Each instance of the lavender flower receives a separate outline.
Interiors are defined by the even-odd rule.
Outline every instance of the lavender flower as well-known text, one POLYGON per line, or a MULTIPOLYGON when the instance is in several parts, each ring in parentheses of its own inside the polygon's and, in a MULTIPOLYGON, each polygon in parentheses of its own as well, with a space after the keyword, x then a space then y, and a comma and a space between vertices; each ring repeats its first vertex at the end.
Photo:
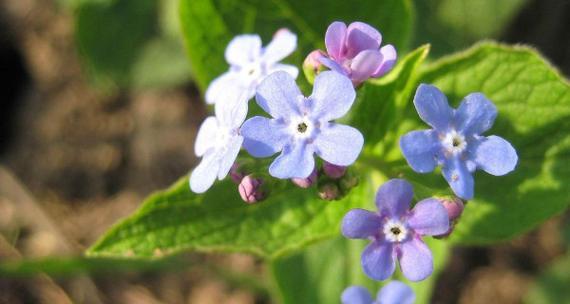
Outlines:
POLYGON ((363 82, 369 78, 377 78, 385 74, 393 68, 397 58, 397 54, 395 48, 391 45, 386 45, 381 48, 382 36, 376 29, 365 23, 359 22, 353 22, 347 27, 345 23, 336 21, 332 23, 326 31, 325 40, 326 47, 329 57, 321 57, 320 60, 322 64, 333 70, 343 74, 350 78, 355 86, 363 82))
POLYGON ((434 86, 422 84, 418 87, 414 99, 414 103, 421 119, 431 126, 433 130, 412 131, 400 138, 400 146, 407 161, 414 171, 421 173, 433 171, 437 165, 442 165, 442 173, 456 195, 464 199, 472 199, 474 191, 474 182, 472 174, 478 167, 488 173, 497 176, 504 175, 514 170, 518 160, 517 153, 510 143, 498 136, 486 136, 479 135, 492 127, 497 114, 496 107, 482 93, 472 93, 465 97, 458 109, 454 109, 449 106, 445 95, 434 86))
POLYGON ((256 116, 247 120, 241 128, 241 133, 244 137, 244 148, 255 157, 267 157, 281 151, 281 153, 270 166, 269 171, 272 176, 283 179, 294 178, 307 178, 315 168, 315 153, 327 162, 341 166, 348 166, 356 160, 363 146, 363 136, 358 130, 349 126, 338 124, 330 121, 344 116, 350 108, 355 98, 355 91, 350 81, 342 75, 331 71, 321 73, 316 77, 312 95, 308 97, 304 97, 291 76, 284 72, 276 72, 269 76, 258 86, 256 99, 259 106, 272 116, 272 119, 256 116))
POLYGON ((359 286, 351 286, 344 290, 341 296, 341 300, 342 304, 413 304, 415 300, 415 295, 410 287, 399 281, 392 281, 385 286, 378 292, 375 302, 366 288, 359 286))
POLYGON ((346 214, 342 223, 342 233, 346 238, 368 239, 372 241, 363 252, 361 260, 365 274, 376 280, 384 280, 391 276, 395 269, 395 259, 399 260, 400 267, 405 277, 412 281, 420 281, 428 277, 433 272, 433 259, 429 248, 420 238, 425 235, 438 235, 446 232, 449 227, 449 221, 446 209, 437 199, 432 198, 423 200, 417 203, 413 209, 409 210, 410 205, 413 195, 412 187, 407 181, 399 179, 392 179, 379 188, 376 197, 377 213, 361 209, 353 209, 346 214))
POLYGON ((200 163, 193 171, 190 178, 190 187, 193 192, 198 193, 202 193, 209 189, 215 181, 216 177, 220 180, 227 176, 238 154, 244 139, 239 133, 239 128, 247 114, 247 107, 236 105, 229 107, 225 105, 216 104, 215 109, 216 116, 210 116, 203 122, 199 129, 195 143, 195 154, 202 159, 200 163))
POLYGON ((225 51, 225 56, 226 60, 230 65, 229 71, 221 75, 211 82, 206 92, 205 97, 207 103, 211 104, 236 99, 245 100, 245 103, 255 95, 256 86, 268 75, 276 71, 284 71, 290 74, 295 79, 298 74, 298 69, 292 65, 282 64, 278 62, 286 57, 296 49, 297 36, 286 29, 282 29, 276 32, 272 41, 263 49, 262 46, 260 36, 249 34, 236 36, 228 45, 225 51))

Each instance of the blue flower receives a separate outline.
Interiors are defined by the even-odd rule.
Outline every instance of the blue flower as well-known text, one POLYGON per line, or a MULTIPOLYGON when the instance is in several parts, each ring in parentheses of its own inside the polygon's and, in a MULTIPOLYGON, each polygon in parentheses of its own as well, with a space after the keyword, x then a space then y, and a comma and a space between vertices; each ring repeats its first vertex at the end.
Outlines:
POLYGON ((283 179, 294 178, 306 178, 312 173, 315 166, 314 153, 331 164, 342 166, 348 166, 356 160, 363 146, 363 136, 358 130, 349 126, 334 123, 329 121, 342 117, 347 113, 355 99, 355 91, 350 80, 345 76, 335 72, 323 72, 316 77, 312 95, 308 97, 304 97, 292 77, 288 73, 279 71, 268 76, 257 88, 256 100, 259 106, 273 117, 271 118, 256 116, 249 119, 241 127, 241 134, 244 138, 244 148, 255 157, 267 157, 281 151, 280 155, 274 160, 269 169, 270 174, 275 177, 283 179))
POLYGON ((378 293, 375 302, 367 289, 361 286, 350 286, 344 290, 341 296, 341 300, 342 304, 412 304, 415 300, 415 295, 410 287, 399 281, 392 281, 384 286, 378 293))
POLYGON ((411 281, 421 281, 428 277, 433 271, 433 259, 430 249, 422 240, 423 235, 438 235, 447 232, 449 228, 449 219, 446 209, 437 199, 431 198, 420 201, 410 210, 410 204, 414 195, 412 187, 407 181, 400 179, 391 179, 378 189, 376 196, 377 213, 362 209, 352 209, 344 217, 342 221, 342 233, 345 237, 353 239, 368 239, 372 241, 362 253, 361 262, 365 274, 374 280, 384 280, 391 276, 395 270, 395 261, 398 259, 403 275, 411 281))
POLYGON ((434 170, 437 165, 441 165, 443 175, 456 195, 464 199, 472 199, 474 191, 474 182, 472 174, 477 169, 481 169, 492 175, 499 176, 504 175, 514 170, 518 160, 517 152, 505 139, 493 135, 487 137, 480 135, 492 127, 497 114, 497 110, 493 103, 481 93, 472 93, 466 96, 457 110, 450 107, 444 94, 434 86, 422 84, 418 87, 413 101, 421 119, 434 129, 429 130, 413 131, 401 137, 400 146, 407 161, 414 171, 421 173, 426 173, 434 170))

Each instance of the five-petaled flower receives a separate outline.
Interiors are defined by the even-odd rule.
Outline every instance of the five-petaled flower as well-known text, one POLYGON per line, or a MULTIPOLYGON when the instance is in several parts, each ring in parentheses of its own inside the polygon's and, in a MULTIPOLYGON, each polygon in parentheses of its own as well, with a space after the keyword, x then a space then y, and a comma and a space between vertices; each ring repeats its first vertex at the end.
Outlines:
POLYGON ((415 300, 415 295, 412 289, 405 284, 399 281, 392 281, 380 289, 375 300, 372 297, 368 290, 361 286, 350 286, 344 290, 341 296, 341 300, 342 304, 413 304, 415 300))
POLYGON ((205 96, 206 102, 210 104, 217 103, 226 103, 229 99, 231 104, 235 100, 244 100, 247 107, 247 101, 255 95, 255 90, 258 84, 268 75, 276 71, 284 71, 290 74, 295 79, 298 74, 298 70, 295 66, 279 63, 279 61, 285 58, 295 50, 297 42, 297 38, 295 34, 286 29, 280 29, 275 34, 272 41, 263 49, 261 39, 258 35, 251 34, 247 34, 236 36, 228 45, 225 51, 225 57, 230 66, 228 71, 212 81, 207 90, 205 96))
POLYGON ((361 261, 365 274, 376 280, 384 280, 391 276, 395 269, 395 259, 399 260, 400 267, 405 277, 412 281, 419 281, 428 277, 433 272, 433 261, 430 249, 420 238, 424 235, 438 235, 446 232, 450 226, 447 211, 439 201, 433 198, 425 199, 417 203, 413 209, 409 210, 410 204, 413 197, 412 187, 407 181, 399 179, 392 179, 380 187, 376 195, 376 205, 379 212, 373 212, 362 209, 353 209, 346 214, 342 222, 342 234, 349 238, 368 239, 372 241, 366 248, 362 254, 361 261))
POLYGON ((227 176, 234 163, 243 142, 243 138, 239 133, 239 128, 247 114, 247 107, 239 106, 235 104, 231 107, 226 105, 216 104, 215 109, 216 116, 209 116, 201 125, 196 138, 195 145, 195 154, 202 159, 200 163, 193 171, 190 178, 190 187, 193 192, 198 193, 202 193, 209 189, 217 177, 220 180, 227 176))
POLYGON ((355 86, 356 86, 370 78, 377 78, 385 74, 393 68, 397 58, 397 54, 395 48, 391 45, 386 45, 381 48, 382 36, 376 29, 365 23, 359 22, 353 22, 347 27, 345 23, 337 21, 328 26, 325 36, 325 41, 328 57, 323 56, 319 58, 322 64, 333 70, 343 74, 350 78, 355 86))
POLYGON ((422 173, 433 171, 438 164, 442 166, 442 173, 456 195, 464 199, 472 199, 474 192, 474 182, 472 173, 478 168, 496 176, 504 175, 514 170, 518 160, 517 153, 510 143, 498 136, 483 136, 479 135, 492 127, 497 114, 496 106, 481 93, 472 93, 466 96, 457 109, 451 108, 444 94, 434 86, 422 84, 417 89, 414 99, 414 103, 421 119, 432 127, 432 130, 413 131, 401 137, 400 145, 405 158, 414 171, 422 173))
POLYGON ((355 98, 355 91, 349 79, 339 73, 328 71, 320 74, 316 77, 312 94, 308 97, 304 97, 291 76, 284 72, 276 72, 268 76, 257 88, 256 100, 260 107, 272 116, 272 119, 256 116, 247 120, 241 128, 241 133, 244 137, 244 148, 255 157, 267 157, 282 151, 270 166, 269 171, 272 176, 283 179, 292 178, 306 178, 312 173, 315 166, 314 153, 329 163, 341 166, 348 166, 356 160, 363 146, 363 136, 358 130, 349 126, 334 123, 330 121, 344 116, 350 108, 355 98))

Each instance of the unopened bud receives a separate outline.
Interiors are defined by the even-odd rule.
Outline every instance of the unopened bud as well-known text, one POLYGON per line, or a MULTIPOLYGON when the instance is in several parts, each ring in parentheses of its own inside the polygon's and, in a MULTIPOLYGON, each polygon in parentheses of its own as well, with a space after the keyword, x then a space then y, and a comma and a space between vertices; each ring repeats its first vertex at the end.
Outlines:
POLYGON ((296 185, 302 188, 308 188, 312 186, 316 181, 318 176, 317 177, 317 172, 316 167, 311 174, 306 178, 292 178, 291 181, 296 185))
POLYGON ((435 236, 433 237, 440 238, 444 238, 450 235, 453 231, 455 224, 460 217, 464 209, 464 202, 459 198, 456 197, 452 198, 439 199, 442 205, 443 205, 447 212, 449 220, 449 227, 448 231, 443 234, 435 236))
POLYGON ((329 201, 339 198, 340 194, 340 193, 339 189, 337 185, 333 183, 328 183, 319 187, 318 194, 321 199, 329 201))
POLYGON ((238 190, 241 197, 244 202, 249 203, 254 203, 258 202, 262 200, 267 196, 263 188, 263 180, 260 178, 256 178, 252 175, 246 175, 241 181, 238 186, 238 190))
POLYGON ((319 50, 313 50, 305 59, 303 65, 303 70, 306 77, 309 83, 313 84, 315 76, 324 68, 321 62, 320 63, 320 58, 327 55, 323 51, 319 50))
POLYGON ((340 178, 345 175, 347 167, 343 166, 340 166, 329 163, 325 161, 323 164, 323 170, 325 174, 326 175, 331 178, 336 179, 340 178))
POLYGON ((234 163, 230 169, 229 175, 233 182, 239 185, 241 181, 244 177, 244 174, 241 172, 239 167, 240 167, 238 163, 234 163))
POLYGON ((359 181, 358 177, 354 176, 350 174, 346 174, 340 181, 340 184, 343 190, 343 191, 347 192, 351 189, 358 185, 359 181))

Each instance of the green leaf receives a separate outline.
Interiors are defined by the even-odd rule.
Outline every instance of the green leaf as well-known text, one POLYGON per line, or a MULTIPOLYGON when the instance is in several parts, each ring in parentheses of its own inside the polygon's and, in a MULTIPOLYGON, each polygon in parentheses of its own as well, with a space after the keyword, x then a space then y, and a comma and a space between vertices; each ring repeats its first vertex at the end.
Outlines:
POLYGON ((394 44, 400 52, 406 49, 410 35, 412 8, 410 0, 367 0, 354 3, 349 1, 303 0, 245 0, 241 1, 229 0, 180 0, 180 15, 189 58, 200 87, 204 90, 210 81, 229 68, 224 59, 224 50, 228 42, 236 35, 247 33, 258 33, 262 38, 264 45, 268 43, 273 35, 279 28, 286 27, 297 33, 299 50, 288 60, 300 67, 305 56, 314 49, 324 47, 324 37, 327 26, 333 21, 341 20, 347 23, 354 21, 361 21, 369 23, 382 31, 384 43, 394 44))
POLYGON ((87 253, 92 256, 133 257, 158 257, 187 250, 229 252, 249 252, 263 257, 274 258, 294 251, 316 241, 338 235, 341 219, 350 208, 370 204, 372 191, 369 181, 363 180, 360 185, 353 189, 347 197, 340 201, 328 202, 318 199, 314 189, 303 189, 295 187, 288 181, 281 181, 279 185, 275 186, 268 199, 258 204, 250 205, 243 203, 239 197, 236 185, 228 180, 218 183, 203 195, 196 195, 189 190, 187 178, 183 178, 169 189, 158 193, 147 199, 137 212, 117 225, 104 235, 87 253))
POLYGON ((527 295, 525 296, 524 303, 531 304, 556 303, 570 303, 570 289, 567 287, 570 286, 570 253, 551 264, 535 282, 527 295))
MULTIPOLYGON (((343 290, 351 285, 358 285, 366 287, 374 297, 380 288, 388 281, 382 282, 375 281, 369 278, 363 273, 360 260, 361 254, 368 242, 360 240, 348 240, 339 236, 338 238, 312 246, 299 254, 274 261, 271 265, 275 283, 279 291, 278 297, 283 304, 306 303, 338 303, 343 290)), ((432 290, 440 272, 445 266, 450 252, 446 242, 428 238, 426 240, 432 251, 434 258, 434 273, 427 279, 421 282, 413 283, 403 279, 401 273, 397 272, 395 279, 401 280, 412 287, 416 295, 416 304, 430 303, 432 290)))
MULTIPOLYGON (((550 217, 566 209, 570 201, 570 168, 567 164, 570 157, 570 87, 567 81, 532 49, 524 47, 514 47, 485 42, 461 54, 445 58, 426 68, 421 77, 421 82, 434 84, 446 94, 452 106, 457 107, 462 98, 472 92, 482 92, 497 105, 499 114, 493 128, 486 133, 500 136, 511 142, 519 153, 519 163, 515 171, 505 176, 497 177, 478 171, 475 175, 475 199, 469 202, 451 238, 455 242, 465 244, 481 244, 508 239, 529 230, 550 217)), ((448 189, 440 173, 417 174, 405 166, 390 168, 393 174, 427 185, 432 189, 448 189)), ((410 109, 407 121, 399 126, 398 135, 413 129, 426 129, 427 125, 419 121, 416 111, 410 109)))
POLYGON ((105 90, 111 90, 118 87, 165 87, 177 85, 189 80, 190 70, 184 54, 180 33, 173 33, 172 24, 165 22, 159 22, 174 12, 171 8, 174 0, 142 0, 138 1, 118 0, 106 0, 104 1, 77 1, 73 5, 75 24, 75 36, 80 52, 81 58, 95 86, 105 90))

